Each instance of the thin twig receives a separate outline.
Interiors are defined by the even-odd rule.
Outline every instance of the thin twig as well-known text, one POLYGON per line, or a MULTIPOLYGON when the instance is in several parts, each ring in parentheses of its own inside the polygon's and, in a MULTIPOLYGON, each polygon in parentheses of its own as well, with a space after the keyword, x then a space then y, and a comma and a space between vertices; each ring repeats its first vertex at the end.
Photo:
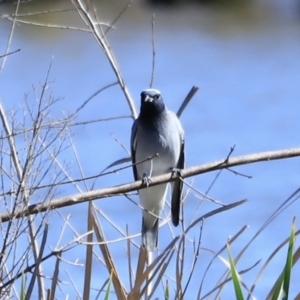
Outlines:
POLYGON ((155 54, 156 56, 155 47, 155 37, 154 33, 155 25, 154 18, 155 20, 155 14, 153 14, 152 17, 152 70, 151 75, 150 88, 152 88, 154 80, 155 68, 155 54))
MULTIPOLYGON (((33 269, 37 267, 37 263, 35 263, 29 266, 24 269, 19 273, 11 279, 8 281, 4 283, 0 287, 0 292, 3 288, 4 289, 9 286, 19 278, 25 274, 29 272, 32 272, 33 269)), ((61 254, 63 252, 68 250, 60 250, 58 251, 53 251, 44 257, 40 259, 40 263, 47 260, 48 259, 53 256, 57 256, 61 254)))
POLYGON ((24 17, 38 15, 48 14, 61 12, 65 12, 76 11, 75 9, 58 9, 54 10, 48 10, 36 12, 22 13, 7 15, 1 15, 0 17, 4 18, 7 17, 24 17))
POLYGON ((21 49, 17 49, 17 50, 7 53, 3 55, 0 55, 0 59, 7 56, 14 54, 21 51, 21 49))
POLYGON ((31 298, 31 297, 36 279, 37 277, 38 276, 43 275, 39 273, 40 269, 39 267, 42 261, 41 262, 43 255, 45 246, 47 239, 49 226, 46 222, 45 226, 42 239, 41 246, 39 252, 38 257, 36 261, 36 266, 34 270, 33 275, 27 288, 25 299, 26 300, 32 299, 31 298))
MULTIPOLYGON (((221 206, 225 206, 227 204, 224 204, 220 201, 216 200, 211 197, 208 196, 208 192, 204 193, 203 193, 197 189, 191 184, 188 183, 182 179, 180 180, 183 180, 184 184, 190 188, 192 190, 198 194, 202 196, 202 200, 205 199, 206 199, 216 204, 221 206)), ((195 196, 195 197, 199 198, 198 196, 194 194, 195 196)))
POLYGON ((201 224, 199 230, 200 231, 199 234, 197 246, 196 250, 194 254, 192 265, 192 267, 186 283, 186 285, 182 293, 181 299, 184 299, 184 296, 190 283, 192 276, 195 270, 196 264, 199 257, 201 241, 202 239, 203 227, 204 219, 202 219, 201 224))
POLYGON ((210 261, 204 272, 204 274, 201 280, 200 286, 198 291, 198 295, 196 299, 200 299, 201 292, 204 284, 204 280, 205 280, 209 270, 216 258, 226 249, 227 243, 230 244, 231 244, 249 227, 247 226, 243 226, 243 228, 237 233, 232 237, 229 240, 217 253, 213 252, 214 254, 213 258, 210 261))
MULTIPOLYGON (((42 124, 38 127, 36 128, 41 129, 46 129, 53 128, 58 127, 56 128, 62 127, 66 127, 66 125, 71 126, 78 126, 87 125, 95 123, 102 122, 111 121, 120 119, 131 118, 131 116, 129 115, 123 115, 119 116, 116 116, 85 121, 82 121, 74 123, 70 123, 71 121, 71 116, 65 119, 57 121, 50 123, 42 124)), ((33 127, 28 127, 30 128, 19 129, 15 129, 10 135, 0 136, 0 140, 5 140, 9 137, 11 137, 24 134, 24 133, 33 131, 33 127)))
MULTIPOLYGON (((53 28, 60 29, 74 30, 77 31, 90 32, 90 30, 88 29, 76 27, 70 26, 65 26, 61 25, 40 23, 31 21, 22 20, 18 19, 17 21, 16 19, 16 23, 31 25, 41 27, 53 28)), ((2 18, 3 18, 13 22, 14 18, 10 16, 2 16, 2 18)), ((105 23, 101 23, 102 26, 105 26, 110 27, 110 25, 105 23)))
POLYGON ((121 145, 121 147, 130 157, 130 152, 126 149, 125 145, 116 137, 112 134, 109 135, 115 140, 115 141, 120 147, 121 145))
MULTIPOLYGON (((221 170, 219 170, 210 184, 208 188, 205 193, 206 194, 208 194, 214 185, 221 174, 223 170, 222 168, 221 170)), ((233 147, 231 147, 229 152, 226 157, 225 162, 228 161, 228 160, 233 152, 235 148, 235 144, 233 147)))
POLYGON ((130 8, 131 5, 133 0, 130 0, 120 12, 111 24, 112 25, 106 29, 104 33, 105 33, 105 36, 111 28, 113 28, 112 26, 115 25, 115 24, 126 11, 129 7, 130 8))
POLYGON ((240 172, 238 172, 234 170, 228 168, 227 170, 235 175, 243 177, 250 179, 254 178, 253 177, 249 175, 244 174, 240 172))
POLYGON ((80 107, 75 110, 74 115, 78 114, 78 112, 84 108, 87 104, 90 101, 96 96, 100 93, 109 88, 118 84, 118 82, 114 82, 114 83, 109 84, 100 89, 91 95, 80 107))

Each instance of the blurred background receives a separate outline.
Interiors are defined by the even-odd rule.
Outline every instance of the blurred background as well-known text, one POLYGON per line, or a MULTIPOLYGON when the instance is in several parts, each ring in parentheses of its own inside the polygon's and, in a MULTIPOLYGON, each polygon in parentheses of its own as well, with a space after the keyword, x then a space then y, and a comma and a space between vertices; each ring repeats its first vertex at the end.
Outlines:
MULTIPOLYGON (((152 16, 155 12, 155 64, 154 87, 160 90, 168 107, 176 112, 192 85, 197 85, 200 89, 180 118, 186 134, 186 167, 193 166, 226 158, 232 146, 236 145, 232 157, 264 151, 299 147, 300 109, 300 13, 298 0, 242 0, 154 1, 134 1, 106 35, 118 63, 125 81, 139 111, 139 93, 150 84, 152 61, 152 16)), ((58 118, 77 109, 95 92, 106 85, 117 81, 107 59, 91 34, 76 30, 52 28, 19 23, 13 34, 10 50, 22 50, 8 57, 0 76, 0 98, 7 112, 21 110, 25 94, 30 104, 35 101, 33 86, 41 87, 51 62, 50 82, 54 97, 61 99, 51 112, 51 116, 58 118)), ((245 225, 250 226, 232 247, 233 255, 237 254, 275 210, 300 186, 300 158, 295 158, 237 167, 233 169, 250 177, 238 176, 224 169, 208 195, 226 204, 247 198, 248 203, 204 221, 201 246, 217 252, 227 240, 245 225)), ((118 85, 101 92, 79 112, 76 122, 119 116, 129 116, 122 119, 73 127, 72 135, 85 176, 96 175, 111 163, 128 155, 116 139, 128 150, 132 121, 128 105, 118 85)), ((261 266, 276 247, 289 235, 292 219, 299 216, 299 202, 295 201, 258 237, 237 266, 237 270, 249 268, 262 258, 260 265, 242 276, 244 282, 251 285, 261 266)), ((28 23, 86 28, 80 18, 69 1, 40 1, 21 2, 19 14, 61 9, 66 11, 22 17, 28 23)), ((141 224, 141 211, 123 196, 94 201, 97 207, 124 231, 127 223, 131 234, 139 233, 141 224)), ((255 299, 264 299, 283 268, 287 247, 285 247, 266 270, 255 290, 255 299)), ((185 203, 185 224, 218 206, 210 201, 204 201, 194 193, 189 193, 185 203)), ((16 4, 3 0, 0 5, 0 55, 5 53, 12 24, 5 16, 14 13, 16 4)), ((99 20, 111 24, 126 5, 126 1, 96 1, 99 20)), ((70 215, 70 222, 80 235, 86 231, 86 217, 87 203, 58 210, 62 216, 70 215)), ((98 179, 87 188, 97 189, 134 181, 131 169, 98 179)), ((200 252, 196 275, 185 299, 196 299, 193 290, 198 290, 200 280, 212 254, 204 250, 200 252)), ((49 216, 49 247, 55 247, 64 220, 56 211, 49 216)), ((218 260, 212 267, 204 284, 203 295, 211 289, 226 267, 218 260)), ((67 272, 71 274, 76 285, 82 290, 83 267, 67 265, 60 275, 61 282, 68 282, 67 272)), ((127 277, 125 244, 118 243, 110 245, 121 272, 127 277)), ((204 193, 215 179, 215 172, 186 179, 204 193)), ((71 150, 65 149, 60 158, 68 163, 71 176, 79 179, 81 175, 71 150)), ((78 246, 65 254, 69 261, 76 260, 84 264, 85 246, 78 246)), ((94 269, 95 278, 94 288, 99 288, 109 275, 97 262, 94 269)), ((297 265, 292 275, 291 300, 299 291, 300 271, 297 265)), ((160 229, 159 246, 162 250, 171 240, 169 229, 165 226, 160 229)), ((104 231, 108 241, 121 235, 103 220, 104 231)), ((76 294, 73 286, 61 283, 61 293, 75 299, 76 294)), ((79 192, 70 184, 59 189, 58 197, 79 192)), ((233 299, 233 287, 228 284, 222 299, 233 299)), ((67 230, 60 244, 65 244, 75 236, 72 230, 67 230)), ((53 266, 49 262, 49 275, 53 266)), ((187 263, 187 273, 191 269, 187 263)), ((169 275, 174 278, 174 272, 169 275)))

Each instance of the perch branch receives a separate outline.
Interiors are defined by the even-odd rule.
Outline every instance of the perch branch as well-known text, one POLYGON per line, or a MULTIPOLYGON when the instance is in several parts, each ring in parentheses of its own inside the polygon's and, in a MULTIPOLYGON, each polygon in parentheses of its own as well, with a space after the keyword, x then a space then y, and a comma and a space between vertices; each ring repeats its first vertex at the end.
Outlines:
MULTIPOLYGON (((76 194, 31 205, 24 209, 16 210, 13 214, 7 213, 0 214, 0 222, 6 222, 14 218, 18 218, 68 206, 77 204, 93 200, 109 197, 126 193, 145 188, 141 180, 134 182, 112 187, 76 194)), ((300 156, 300 148, 293 148, 293 149, 274 151, 270 151, 230 158, 192 167, 182 170, 182 178, 185 178, 209 172, 236 166, 265 161, 284 159, 300 156)), ((149 183, 149 187, 168 182, 174 181, 179 176, 174 176, 172 172, 151 178, 151 182, 149 183)))

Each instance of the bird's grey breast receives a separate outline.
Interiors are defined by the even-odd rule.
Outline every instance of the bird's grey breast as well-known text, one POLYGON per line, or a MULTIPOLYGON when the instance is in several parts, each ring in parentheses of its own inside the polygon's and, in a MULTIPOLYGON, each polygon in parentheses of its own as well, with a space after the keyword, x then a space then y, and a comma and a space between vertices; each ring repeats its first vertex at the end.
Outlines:
POLYGON ((156 120, 152 122, 145 122, 139 121, 139 125, 137 128, 136 137, 137 135, 136 144, 136 163, 152 157, 154 158, 137 165, 137 170, 140 177, 144 174, 151 176, 159 175, 168 172, 177 165, 178 157, 179 159, 180 143, 180 137, 179 135, 168 118, 161 118, 160 120, 156 120))

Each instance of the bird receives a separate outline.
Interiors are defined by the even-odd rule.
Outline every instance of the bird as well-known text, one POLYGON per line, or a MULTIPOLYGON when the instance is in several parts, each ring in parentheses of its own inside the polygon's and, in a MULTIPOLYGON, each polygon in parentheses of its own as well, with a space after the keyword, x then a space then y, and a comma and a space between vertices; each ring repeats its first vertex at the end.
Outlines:
MULTIPOLYGON (((136 181, 141 180, 147 187, 139 190, 140 203, 143 208, 142 215, 142 245, 149 253, 157 249, 159 217, 164 207, 168 188, 168 183, 148 187, 149 183, 152 177, 172 172, 180 172, 184 167, 185 154, 184 153, 184 131, 180 122, 175 113, 167 109, 159 90, 151 88, 141 91, 141 99, 140 112, 138 118, 133 122, 131 133, 131 151, 133 174, 136 181)), ((183 184, 182 180, 178 179, 172 182, 171 203, 172 224, 178 227, 183 184)))

